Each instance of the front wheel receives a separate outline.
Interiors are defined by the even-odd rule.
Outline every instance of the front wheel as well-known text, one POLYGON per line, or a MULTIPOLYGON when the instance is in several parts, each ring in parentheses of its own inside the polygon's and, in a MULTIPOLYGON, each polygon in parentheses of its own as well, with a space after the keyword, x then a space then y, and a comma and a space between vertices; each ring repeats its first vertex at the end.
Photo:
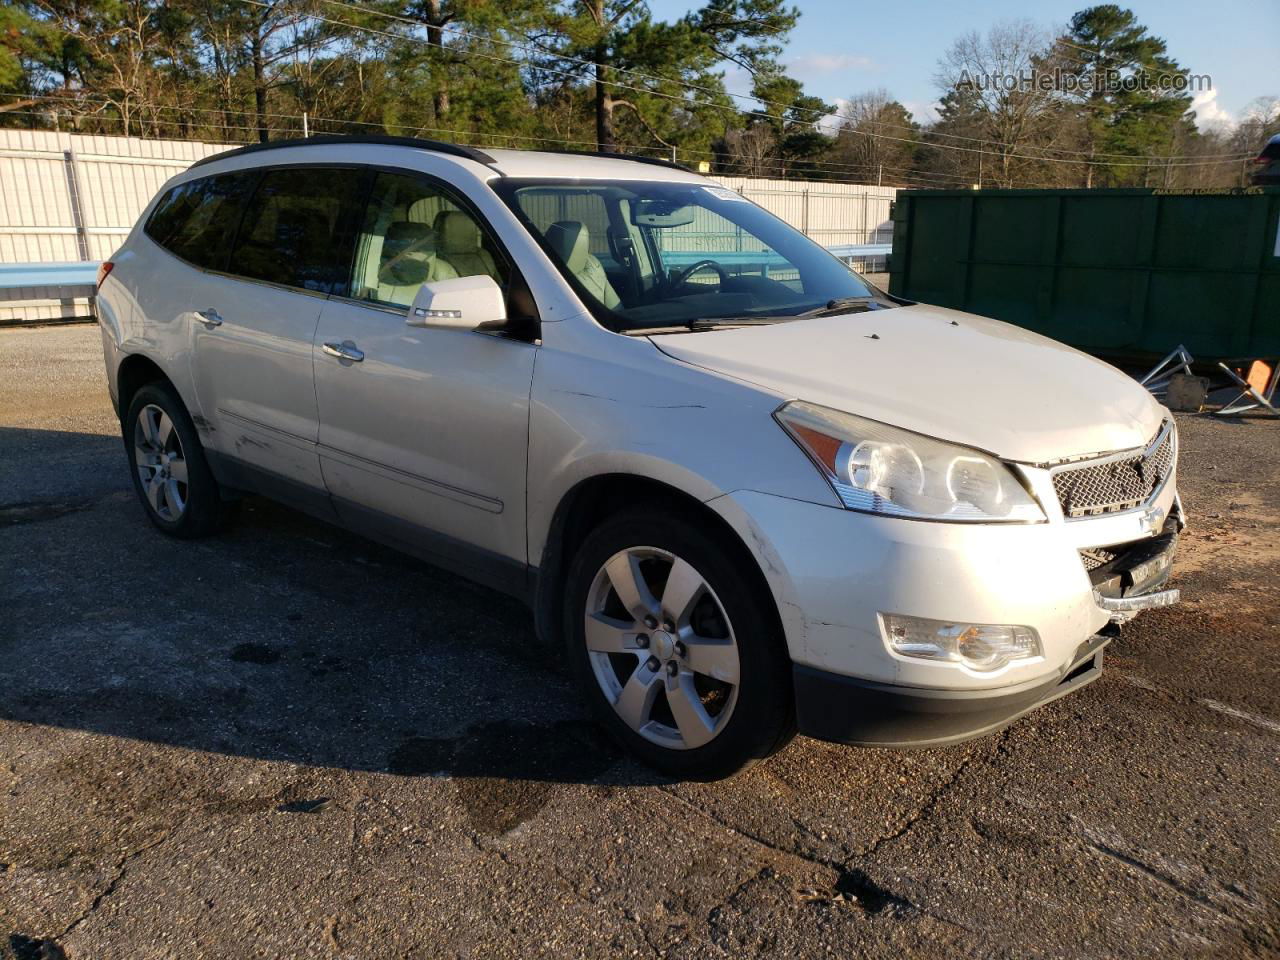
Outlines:
POLYGON ((681 778, 716 779, 728 776, 782 748, 795 733, 790 664, 768 600, 743 574, 739 557, 718 538, 695 523, 653 511, 636 511, 608 520, 587 537, 570 567, 566 610, 571 657, 586 695, 603 724, 629 749, 652 767, 681 778))

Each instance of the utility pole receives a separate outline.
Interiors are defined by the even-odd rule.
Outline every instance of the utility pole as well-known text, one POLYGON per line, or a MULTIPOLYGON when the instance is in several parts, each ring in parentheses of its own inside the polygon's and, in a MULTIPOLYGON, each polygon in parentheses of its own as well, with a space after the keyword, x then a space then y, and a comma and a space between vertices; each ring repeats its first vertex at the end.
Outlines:
POLYGON ((303 138, 309 138, 309 133, 308 112, 303 110, 302 116, 303 138))
POLYGON ((883 163, 878 164, 877 171, 877 186, 879 187, 882 185, 882 181, 883 163))

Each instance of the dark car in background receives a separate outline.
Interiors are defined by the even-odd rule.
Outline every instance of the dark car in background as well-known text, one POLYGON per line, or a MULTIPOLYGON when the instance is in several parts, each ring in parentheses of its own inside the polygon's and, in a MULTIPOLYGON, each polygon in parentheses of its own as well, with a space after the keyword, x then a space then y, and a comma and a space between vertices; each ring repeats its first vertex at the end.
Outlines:
POLYGON ((1280 133, 1270 139, 1259 154, 1254 160, 1255 169, 1251 177, 1251 184, 1256 185, 1280 185, 1280 133))

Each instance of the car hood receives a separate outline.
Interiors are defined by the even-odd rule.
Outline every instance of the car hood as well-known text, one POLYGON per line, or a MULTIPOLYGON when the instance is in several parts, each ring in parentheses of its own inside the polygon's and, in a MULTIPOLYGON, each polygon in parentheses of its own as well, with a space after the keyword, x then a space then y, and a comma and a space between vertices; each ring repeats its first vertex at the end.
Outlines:
POLYGON ((759 385, 789 399, 801 399, 982 450, 1012 461, 1034 463, 1143 446, 1157 430, 1164 411, 1141 385, 1112 366, 1065 345, 1010 324, 940 307, 916 305, 758 326, 650 337, 659 350, 676 359, 759 385))

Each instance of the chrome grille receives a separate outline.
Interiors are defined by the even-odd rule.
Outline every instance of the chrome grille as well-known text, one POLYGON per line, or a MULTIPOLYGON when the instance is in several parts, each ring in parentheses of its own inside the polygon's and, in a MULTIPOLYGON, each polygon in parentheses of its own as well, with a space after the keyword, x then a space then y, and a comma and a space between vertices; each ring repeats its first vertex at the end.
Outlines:
POLYGON ((1138 507, 1151 498, 1173 471, 1175 460, 1175 441, 1172 421, 1166 421, 1150 445, 1143 451, 1061 466, 1053 469, 1052 481, 1065 517, 1073 519, 1118 512, 1138 507))

